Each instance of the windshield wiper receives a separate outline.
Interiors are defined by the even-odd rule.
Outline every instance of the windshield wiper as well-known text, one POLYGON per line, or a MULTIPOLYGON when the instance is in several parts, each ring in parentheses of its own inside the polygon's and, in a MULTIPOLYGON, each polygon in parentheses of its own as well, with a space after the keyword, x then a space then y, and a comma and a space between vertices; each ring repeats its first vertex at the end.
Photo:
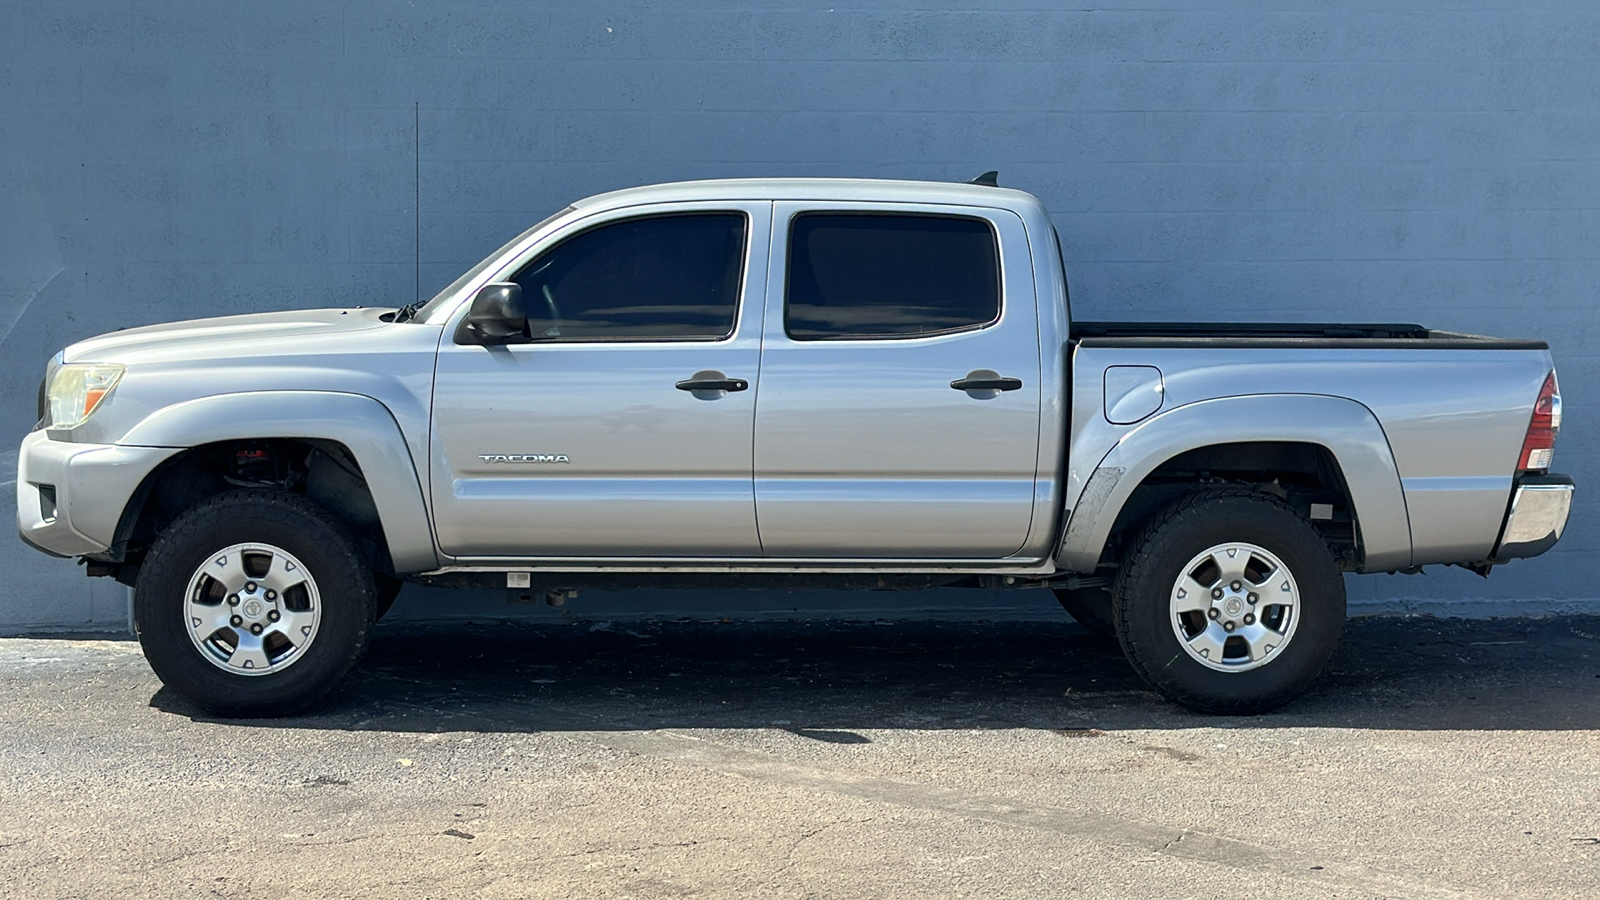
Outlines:
POLYGON ((391 321, 395 323, 399 323, 407 321, 413 318, 422 305, 420 302, 413 302, 402 307, 395 313, 391 321))

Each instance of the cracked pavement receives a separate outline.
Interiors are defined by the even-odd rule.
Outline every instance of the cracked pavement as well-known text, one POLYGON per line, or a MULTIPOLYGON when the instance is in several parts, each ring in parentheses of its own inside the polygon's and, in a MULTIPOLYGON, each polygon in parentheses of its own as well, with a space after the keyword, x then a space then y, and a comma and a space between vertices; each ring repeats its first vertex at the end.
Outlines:
POLYGON ((161 688, 131 640, 0 639, 0 866, 6 874, 2 895, 24 897, 1136 897, 1595 897, 1600 866, 1600 618, 1514 620, 1354 619, 1338 656, 1314 692, 1274 715, 1207 718, 1167 705, 1143 688, 1114 648, 1066 622, 635 623, 380 625, 365 663, 321 706, 305 716, 264 722, 210 719, 161 688))

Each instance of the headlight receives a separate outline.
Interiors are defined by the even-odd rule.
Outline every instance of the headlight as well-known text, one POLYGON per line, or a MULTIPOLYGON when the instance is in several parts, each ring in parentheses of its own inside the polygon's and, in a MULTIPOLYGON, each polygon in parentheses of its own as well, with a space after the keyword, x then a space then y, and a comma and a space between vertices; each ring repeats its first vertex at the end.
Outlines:
POLYGON ((50 382, 48 390, 49 420, 48 427, 54 429, 70 429, 82 424, 106 398, 121 378, 125 370, 124 366, 111 364, 73 364, 59 367, 50 382))

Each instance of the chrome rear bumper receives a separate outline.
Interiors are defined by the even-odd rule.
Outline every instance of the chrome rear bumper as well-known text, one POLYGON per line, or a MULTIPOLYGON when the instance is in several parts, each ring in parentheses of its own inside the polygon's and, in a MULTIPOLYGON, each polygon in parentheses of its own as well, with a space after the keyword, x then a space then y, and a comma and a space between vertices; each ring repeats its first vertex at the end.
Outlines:
POLYGON ((1568 519, 1575 485, 1572 478, 1562 475, 1522 476, 1516 484, 1501 535, 1491 562, 1497 563, 1540 555, 1555 545, 1562 535, 1568 519))

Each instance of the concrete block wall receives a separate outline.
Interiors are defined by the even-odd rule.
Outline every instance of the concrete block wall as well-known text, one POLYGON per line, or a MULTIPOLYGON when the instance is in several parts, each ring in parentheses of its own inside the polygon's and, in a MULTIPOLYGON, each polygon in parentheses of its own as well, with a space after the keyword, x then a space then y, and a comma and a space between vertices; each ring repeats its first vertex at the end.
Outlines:
MULTIPOLYGON (((1568 420, 1556 461, 1584 485, 1568 537, 1552 555, 1479 579, 1458 571, 1351 580, 1354 608, 1486 612, 1598 608, 1590 573, 1600 549, 1596 524, 1596 286, 1600 284, 1600 8, 1584 0, 1352 2, 1180 0, 1085 2, 697 2, 672 4, 275 0, 238 4, 191 0, 0 0, 0 481, 9 481, 44 361, 63 344, 101 331, 159 321, 285 307, 398 304, 430 294, 514 233, 578 196, 623 186, 684 178, 754 175, 826 175, 964 179, 987 169, 1045 199, 1065 240, 1076 314, 1090 319, 1413 320, 1441 328, 1550 339, 1560 367, 1568 420)), ((120 624, 119 600, 68 564, 30 552, 0 528, 0 629, 120 624)), ((830 609, 869 615, 955 603, 1042 610, 1005 596, 832 597, 830 609)), ((693 598, 696 610, 784 609, 811 601, 734 595, 693 598)), ((403 602, 417 611, 448 611, 455 599, 417 596, 403 602)))

